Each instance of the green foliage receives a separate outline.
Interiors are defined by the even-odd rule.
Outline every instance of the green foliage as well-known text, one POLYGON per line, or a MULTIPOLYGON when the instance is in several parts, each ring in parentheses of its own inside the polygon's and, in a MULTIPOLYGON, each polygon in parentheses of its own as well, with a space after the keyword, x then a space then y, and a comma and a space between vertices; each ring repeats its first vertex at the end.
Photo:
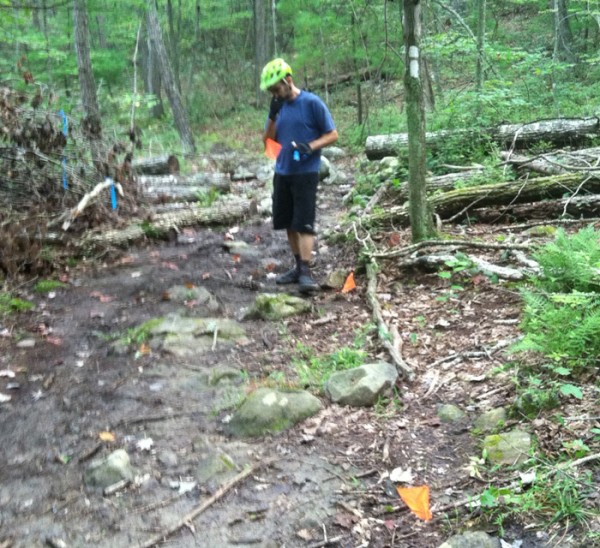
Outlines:
POLYGON ((119 339, 125 344, 138 346, 148 341, 151 336, 151 331, 163 321, 162 318, 156 318, 149 320, 141 325, 133 328, 128 329, 126 333, 119 339))
POLYGON ((209 190, 197 193, 197 204, 201 207, 207 208, 211 206, 218 199, 220 195, 218 190, 214 188, 209 189, 209 190))
POLYGON ((591 226, 581 230, 572 236, 567 235, 563 229, 558 229, 555 241, 547 244, 534 254, 534 258, 538 261, 542 270, 542 276, 537 284, 542 290, 550 292, 565 292, 574 291, 587 292, 600 290, 600 233, 591 226))
POLYGON ((301 343, 296 346, 297 355, 293 360, 301 385, 309 387, 322 387, 334 372, 358 367, 364 364, 368 354, 364 349, 369 335, 376 328, 370 323, 362 329, 355 332, 355 338, 351 345, 342 347, 329 354, 317 355, 312 349, 301 343))
POLYGON ((499 526, 502 534, 502 527, 504 522, 510 519, 520 521, 523 516, 540 521, 547 525, 563 521, 571 523, 586 523, 592 516, 591 511, 586 508, 586 500, 594 488, 592 479, 589 473, 579 477, 574 477, 551 466, 546 465, 536 468, 536 476, 532 484, 514 487, 502 487, 490 486, 480 494, 479 501, 484 515, 499 526))
POLYGON ((34 291, 41 293, 48 293, 55 290, 65 288, 68 286, 60 281, 54 280, 41 280, 36 283, 34 287, 34 291))
POLYGON ((33 304, 27 301, 14 297, 7 293, 0 292, 0 317, 5 316, 12 313, 21 312, 31 310, 34 306, 33 304))
MULTIPOLYGON (((567 370, 576 372, 584 367, 597 364, 597 357, 600 352, 600 287, 599 280, 600 252, 599 233, 589 226, 572 235, 568 235, 562 230, 558 231, 555 241, 544 246, 534 255, 541 267, 542 275, 532 281, 532 288, 522 289, 524 305, 522 326, 525 336, 522 341, 513 347, 514 352, 531 351, 548 357, 554 365, 565 364, 567 370)), ((563 386, 560 390, 562 394, 582 397, 577 387, 563 386)), ((561 369, 555 369, 555 373, 562 374, 561 369)))
POLYGON ((314 354, 311 349, 300 343, 297 348, 298 357, 293 360, 295 366, 300 380, 301 385, 309 387, 320 387, 324 385, 332 374, 337 371, 355 368, 364 364, 367 356, 366 352, 355 348, 343 347, 329 354, 321 355, 314 354))
POLYGON ((524 290, 522 293, 525 304, 522 325, 525 335, 524 339, 512 348, 516 352, 531 351, 540 353, 554 360, 562 360, 575 368, 595 363, 600 352, 600 295, 593 293, 556 293, 546 294, 524 290))

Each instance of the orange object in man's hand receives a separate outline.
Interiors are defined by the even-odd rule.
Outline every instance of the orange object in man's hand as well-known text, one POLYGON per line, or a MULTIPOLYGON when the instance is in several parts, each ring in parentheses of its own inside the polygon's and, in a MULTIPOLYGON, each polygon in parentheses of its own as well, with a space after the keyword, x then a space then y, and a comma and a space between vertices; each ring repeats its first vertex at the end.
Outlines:
POLYGON ((265 142, 265 154, 268 158, 272 159, 276 159, 281 149, 281 145, 275 141, 269 138, 267 138, 265 142))

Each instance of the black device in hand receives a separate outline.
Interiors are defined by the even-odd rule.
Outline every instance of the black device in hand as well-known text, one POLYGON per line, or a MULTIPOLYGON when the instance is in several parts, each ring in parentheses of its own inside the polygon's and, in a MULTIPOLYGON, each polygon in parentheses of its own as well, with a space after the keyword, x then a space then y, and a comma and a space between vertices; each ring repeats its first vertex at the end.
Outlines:
POLYGON ((277 116, 283 105, 283 100, 277 97, 273 97, 270 104, 269 111, 269 119, 275 121, 277 116))

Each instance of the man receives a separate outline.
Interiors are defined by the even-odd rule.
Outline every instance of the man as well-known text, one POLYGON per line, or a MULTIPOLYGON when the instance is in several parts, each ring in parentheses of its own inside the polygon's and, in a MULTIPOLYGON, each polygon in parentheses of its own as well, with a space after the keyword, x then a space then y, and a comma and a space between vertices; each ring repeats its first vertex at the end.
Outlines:
POLYGON ((275 230, 286 230, 288 241, 296 262, 293 268, 276 279, 277 284, 299 283, 300 292, 309 293, 320 288, 311 275, 310 264, 315 237, 316 196, 319 177, 321 149, 335 142, 339 137, 330 113, 323 101, 317 96, 294 85, 291 68, 281 57, 271 61, 262 70, 260 88, 272 94, 268 119, 263 137, 265 144, 267 139, 272 139, 282 145, 276 161, 273 185, 273 225, 275 230))

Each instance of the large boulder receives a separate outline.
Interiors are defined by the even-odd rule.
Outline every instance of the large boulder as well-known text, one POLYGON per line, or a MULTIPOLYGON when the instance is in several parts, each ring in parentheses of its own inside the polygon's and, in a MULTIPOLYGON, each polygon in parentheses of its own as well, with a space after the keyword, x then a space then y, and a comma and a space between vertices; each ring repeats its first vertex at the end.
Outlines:
POLYGON ((385 362, 366 364, 357 368, 336 372, 330 377, 325 386, 325 394, 335 403, 358 407, 374 405, 380 396, 390 392, 398 377, 398 372, 394 366, 385 362))
POLYGON ((253 437, 282 431, 317 413, 321 408, 320 400, 306 391, 278 390, 267 388, 259 388, 248 396, 234 414, 229 424, 230 431, 233 435, 241 437, 253 437))

